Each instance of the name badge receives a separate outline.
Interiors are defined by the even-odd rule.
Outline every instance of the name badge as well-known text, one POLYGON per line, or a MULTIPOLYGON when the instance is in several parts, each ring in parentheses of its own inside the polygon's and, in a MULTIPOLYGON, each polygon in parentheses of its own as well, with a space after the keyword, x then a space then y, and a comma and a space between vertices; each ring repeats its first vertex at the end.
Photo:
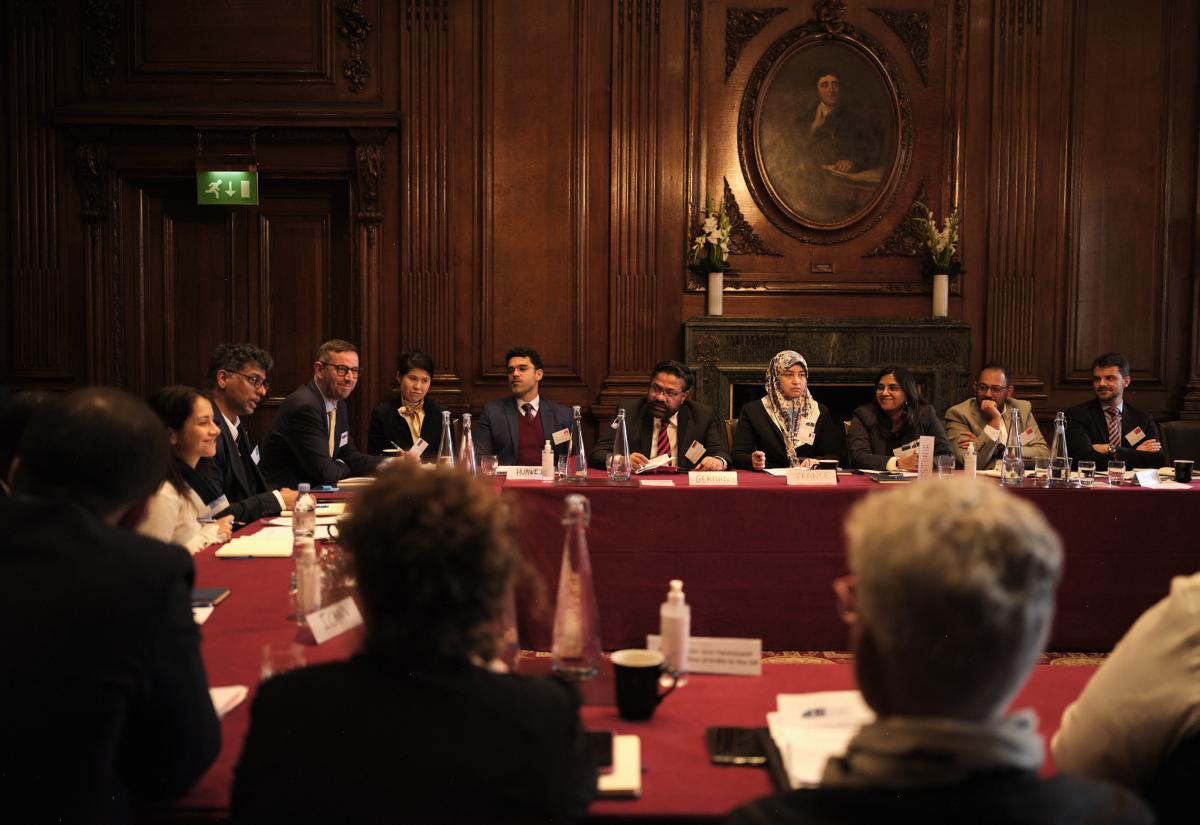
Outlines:
POLYGON ((349 431, 345 431, 347 432, 343 432, 339 440, 339 448, 347 445, 349 438, 349 431))
POLYGON ((706 452, 705 448, 698 440, 692 442, 685 455, 688 460, 693 464, 697 464, 706 452))
POLYGON ((306 615, 305 620, 313 634, 315 640, 318 645, 347 631, 363 623, 362 617, 353 598, 348 597, 340 601, 306 615))
POLYGON ((558 446, 569 442, 571 438, 569 428, 564 428, 553 433, 551 437, 554 445, 558 446))
POLYGON ((898 458, 902 457, 906 454, 918 448, 920 441, 918 438, 893 450, 894 456, 898 458))
POLYGON ((837 482, 836 470, 822 469, 811 469, 789 468, 786 475, 788 486, 836 486, 837 482))
POLYGON ((1143 429, 1139 426, 1127 433, 1125 437, 1130 446, 1135 446, 1146 437, 1143 429))
POLYGON ((229 504, 226 495, 222 495, 206 506, 204 510, 197 515, 197 520, 201 522, 209 522, 213 521, 217 514, 228 508, 229 504))
POLYGON ((260 460, 260 450, 257 444, 251 454, 252 461, 257 465, 259 464, 260 460))
POLYGON ((1035 428, 1032 425, 1020 434, 1020 441, 1022 446, 1026 446, 1035 438, 1035 428))
POLYGON ((815 442, 815 423, 811 421, 805 421, 799 436, 800 444, 805 445, 813 445, 815 442))
POLYGON ((693 471, 689 474, 689 486, 738 486, 737 471, 693 471))
POLYGON ((412 447, 407 452, 408 455, 415 458, 419 458, 429 445, 423 438, 418 438, 412 447))

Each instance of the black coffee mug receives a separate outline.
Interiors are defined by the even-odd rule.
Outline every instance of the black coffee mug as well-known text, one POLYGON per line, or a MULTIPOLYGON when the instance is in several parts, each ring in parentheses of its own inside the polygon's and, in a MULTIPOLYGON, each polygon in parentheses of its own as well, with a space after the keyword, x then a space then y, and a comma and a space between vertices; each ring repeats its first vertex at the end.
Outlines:
POLYGON ((1194 462, 1191 460, 1174 460, 1174 477, 1176 482, 1187 484, 1192 482, 1194 462))
POLYGON ((660 702, 675 689, 677 680, 675 675, 667 670, 665 658, 661 652, 643 649, 627 649, 614 652, 612 658, 615 681, 615 693, 618 712, 623 719, 636 721, 649 719, 660 702), (659 679, 665 673, 671 676, 671 684, 664 693, 659 693, 659 679))

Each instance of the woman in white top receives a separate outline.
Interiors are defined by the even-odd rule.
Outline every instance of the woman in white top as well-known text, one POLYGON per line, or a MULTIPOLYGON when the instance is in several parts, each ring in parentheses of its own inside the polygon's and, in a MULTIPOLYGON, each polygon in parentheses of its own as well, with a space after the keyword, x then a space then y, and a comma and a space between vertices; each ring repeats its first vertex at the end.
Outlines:
POLYGON ((213 519, 214 512, 225 509, 220 503, 224 497, 194 469, 201 458, 215 456, 219 429, 214 421, 214 410, 210 401, 193 388, 184 386, 167 386, 150 398, 150 405, 166 425, 173 455, 168 477, 151 500, 145 519, 138 529, 143 534, 185 547, 193 555, 208 545, 228 540, 231 533, 233 515, 213 519))

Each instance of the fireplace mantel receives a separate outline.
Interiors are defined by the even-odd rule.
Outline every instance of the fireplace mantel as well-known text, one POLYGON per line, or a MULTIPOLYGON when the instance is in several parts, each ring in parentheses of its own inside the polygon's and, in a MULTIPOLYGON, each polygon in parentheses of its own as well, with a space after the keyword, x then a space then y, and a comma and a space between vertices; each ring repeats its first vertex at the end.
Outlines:
POLYGON ((685 359, 697 378, 692 396, 716 409, 719 418, 730 418, 733 385, 762 381, 768 361, 780 350, 794 350, 806 357, 812 384, 871 384, 882 366, 893 365, 907 367, 923 386, 923 392, 940 414, 966 396, 970 375, 970 325, 958 320, 930 318, 763 318, 714 316, 693 318, 685 322, 685 359))

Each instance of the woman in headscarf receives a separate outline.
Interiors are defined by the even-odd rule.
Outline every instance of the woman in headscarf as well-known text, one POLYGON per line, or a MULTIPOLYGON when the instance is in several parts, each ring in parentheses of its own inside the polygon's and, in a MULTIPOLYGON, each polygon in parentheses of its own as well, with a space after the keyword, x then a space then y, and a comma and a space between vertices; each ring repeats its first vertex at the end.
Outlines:
POLYGON ((818 459, 845 461, 844 425, 830 413, 828 408, 814 399, 807 386, 808 370, 806 361, 798 352, 782 351, 773 358, 765 374, 765 398, 744 404, 737 422, 732 450, 734 465, 738 469, 758 470, 796 466, 814 467, 818 459))

